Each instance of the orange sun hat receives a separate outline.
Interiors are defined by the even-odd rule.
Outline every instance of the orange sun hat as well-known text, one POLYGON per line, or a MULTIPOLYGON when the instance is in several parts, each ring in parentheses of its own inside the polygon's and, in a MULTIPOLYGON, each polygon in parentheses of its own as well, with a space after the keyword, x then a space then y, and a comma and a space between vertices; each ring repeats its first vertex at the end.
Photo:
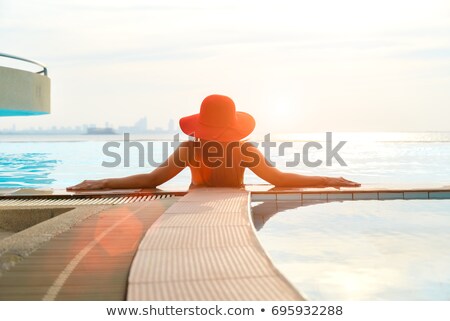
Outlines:
POLYGON ((210 95, 205 98, 201 104, 200 113, 181 118, 179 123, 182 130, 187 135, 202 139, 223 142, 238 141, 248 136, 255 129, 255 120, 250 114, 243 112, 236 111, 235 105, 232 99, 226 96, 220 95, 210 95))

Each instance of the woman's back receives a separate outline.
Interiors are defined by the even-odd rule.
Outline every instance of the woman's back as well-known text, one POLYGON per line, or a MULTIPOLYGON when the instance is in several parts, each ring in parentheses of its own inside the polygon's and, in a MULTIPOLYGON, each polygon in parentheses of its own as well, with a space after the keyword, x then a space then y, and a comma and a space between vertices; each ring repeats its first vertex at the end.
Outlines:
POLYGON ((187 144, 189 150, 188 157, 188 165, 191 171, 192 179, 191 185, 196 186, 225 187, 238 187, 243 186, 243 178, 245 168, 241 166, 242 157, 241 150, 241 146, 240 142, 232 142, 224 143, 220 142, 199 140, 200 141, 192 141, 187 144))

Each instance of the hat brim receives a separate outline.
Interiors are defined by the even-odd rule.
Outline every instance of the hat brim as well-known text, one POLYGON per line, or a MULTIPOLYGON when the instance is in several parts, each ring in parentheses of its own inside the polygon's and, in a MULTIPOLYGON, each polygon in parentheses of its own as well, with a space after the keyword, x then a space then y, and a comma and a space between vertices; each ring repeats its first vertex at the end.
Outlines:
POLYGON ((250 114, 243 112, 236 112, 236 122, 234 126, 220 127, 216 127, 210 126, 200 123, 199 119, 200 115, 196 114, 184 117, 180 119, 179 123, 182 130, 187 135, 202 139, 216 141, 225 142, 238 141, 248 136, 255 128, 255 120, 250 114))

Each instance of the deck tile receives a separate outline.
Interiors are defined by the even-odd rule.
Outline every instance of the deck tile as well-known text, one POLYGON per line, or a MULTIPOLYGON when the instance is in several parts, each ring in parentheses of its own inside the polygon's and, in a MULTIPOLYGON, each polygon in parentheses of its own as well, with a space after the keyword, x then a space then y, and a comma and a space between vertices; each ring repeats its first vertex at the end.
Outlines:
MULTIPOLYGON (((281 276, 262 249, 254 233, 249 211, 248 192, 238 190, 230 194, 226 189, 198 189, 190 192, 179 202, 170 207, 147 232, 133 261, 128 281, 127 300, 133 300, 298 300, 303 299, 286 279, 281 276)), ((263 200, 277 198, 271 196, 263 200)))

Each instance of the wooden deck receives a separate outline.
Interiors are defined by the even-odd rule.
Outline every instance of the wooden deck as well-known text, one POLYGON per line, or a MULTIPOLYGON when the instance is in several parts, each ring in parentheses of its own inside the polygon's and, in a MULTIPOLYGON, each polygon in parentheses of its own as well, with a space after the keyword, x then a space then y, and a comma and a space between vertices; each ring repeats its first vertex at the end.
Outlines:
POLYGON ((93 215, 75 226, 68 231, 60 234, 52 239, 4 274, 0 279, 0 300, 124 300, 126 296, 127 280, 131 263, 139 243, 146 231, 170 205, 176 202, 177 198, 165 198, 146 202, 132 203, 114 206, 98 214, 93 215))

